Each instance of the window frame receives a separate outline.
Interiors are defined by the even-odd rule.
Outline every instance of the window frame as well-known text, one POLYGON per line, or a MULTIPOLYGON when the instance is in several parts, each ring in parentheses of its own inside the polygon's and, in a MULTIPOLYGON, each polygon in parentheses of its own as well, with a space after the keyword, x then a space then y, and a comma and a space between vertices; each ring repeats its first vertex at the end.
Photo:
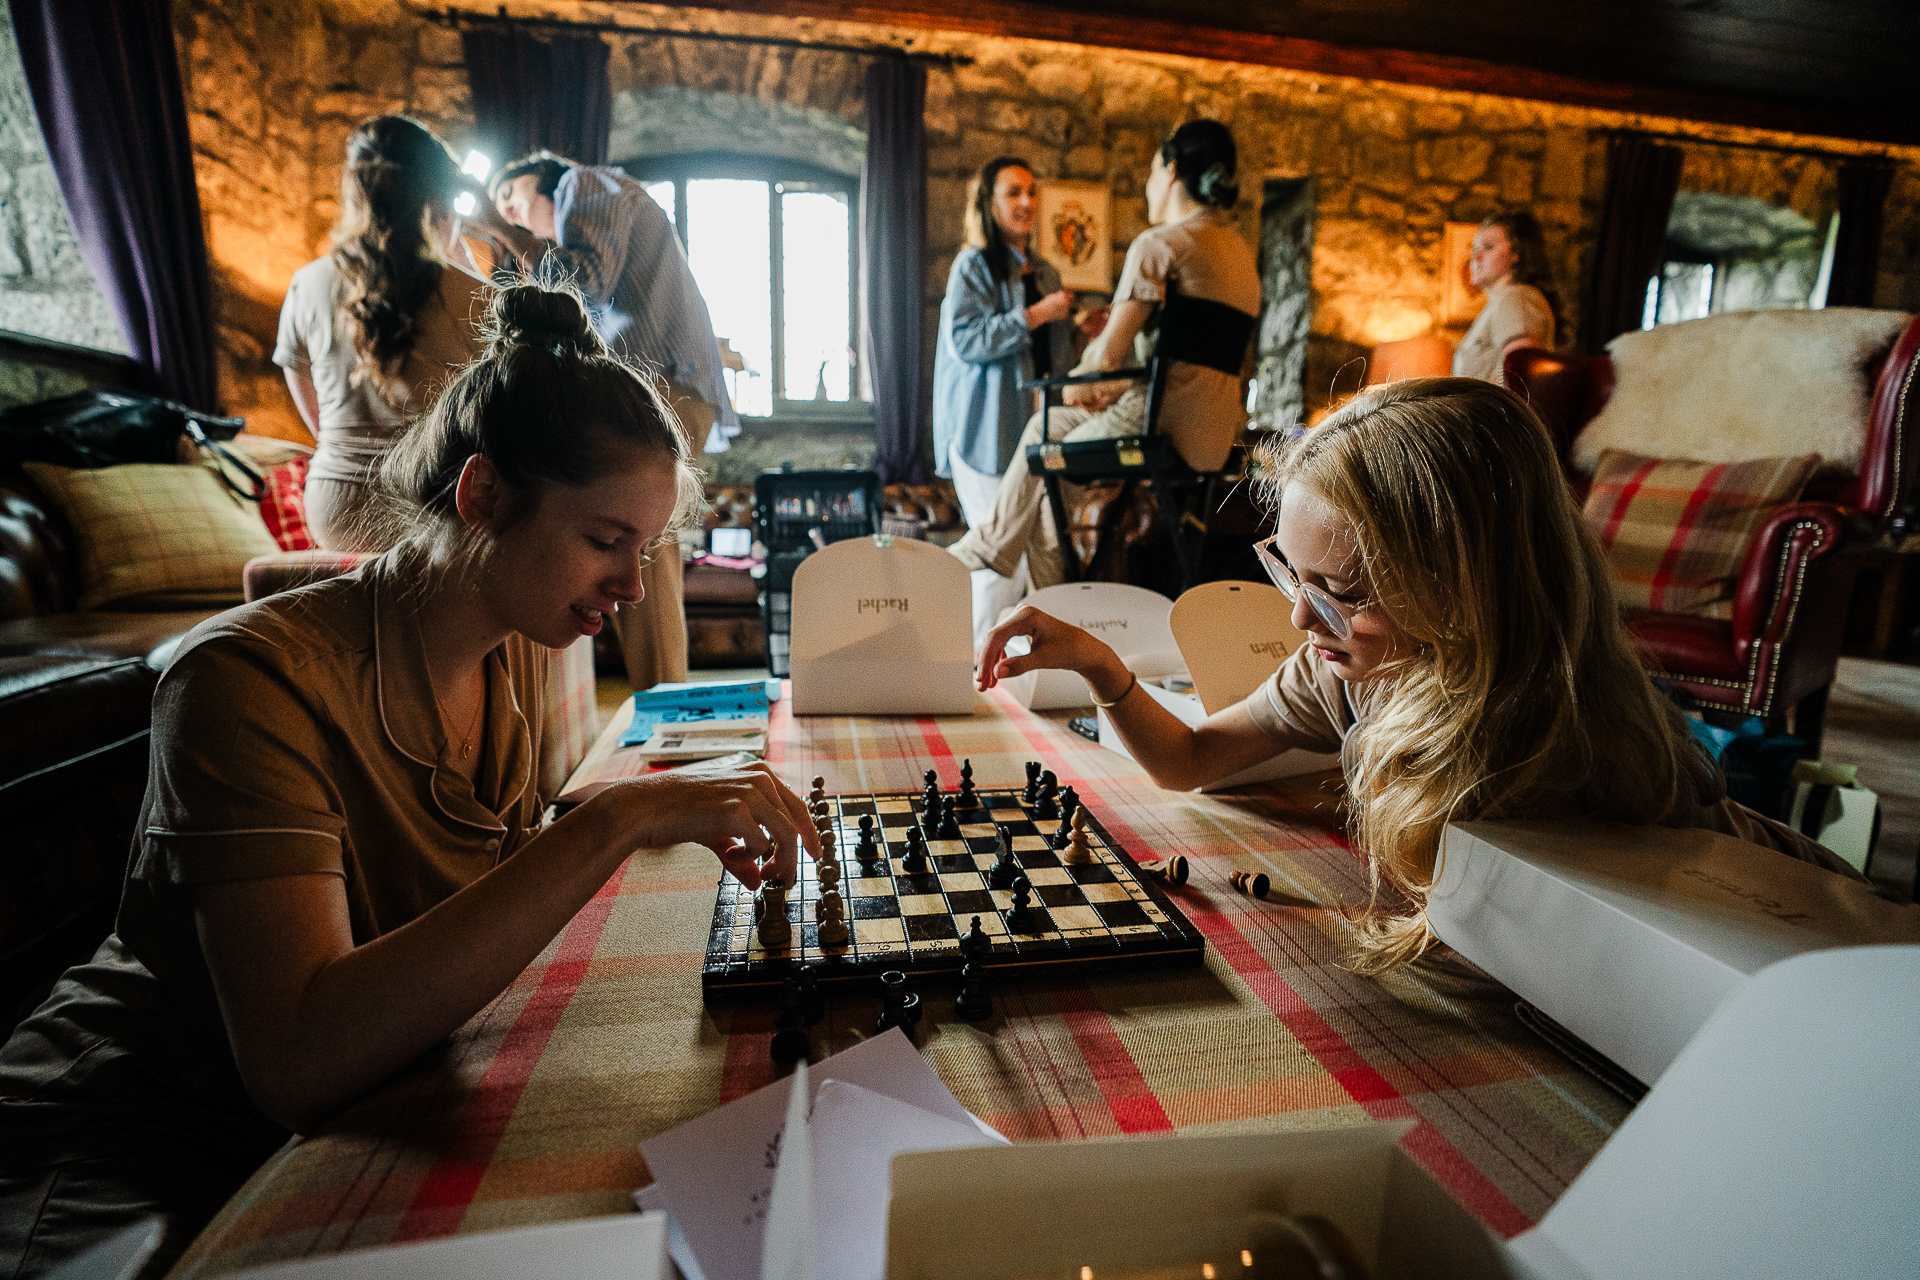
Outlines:
POLYGON ((685 251, 688 237, 688 180, 735 179, 767 182, 769 206, 772 410, 768 416, 740 415, 747 422, 771 422, 784 420, 870 425, 873 420, 872 400, 861 395, 868 374, 858 308, 862 287, 860 267, 860 178, 808 163, 779 157, 716 150, 639 158, 615 163, 643 186, 672 181, 676 205, 672 211, 674 230, 685 251), (849 370, 850 398, 846 401, 791 400, 785 396, 786 356, 782 183, 805 183, 844 194, 848 204, 848 329, 854 358, 849 370))

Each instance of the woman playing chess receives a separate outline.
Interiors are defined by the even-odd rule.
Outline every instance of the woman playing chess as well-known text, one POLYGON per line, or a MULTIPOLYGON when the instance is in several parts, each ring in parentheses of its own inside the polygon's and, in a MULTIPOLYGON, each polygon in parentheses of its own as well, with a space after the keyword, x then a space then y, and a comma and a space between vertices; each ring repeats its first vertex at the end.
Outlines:
POLYGON ((1038 667, 1072 670, 1084 677, 1132 753, 1160 786, 1186 790, 1235 773, 1290 748, 1341 753, 1355 837, 1379 876, 1413 907, 1362 921, 1363 968, 1377 970, 1414 957, 1431 942, 1424 914, 1442 832, 1449 820, 1578 817, 1716 830, 1858 878, 1852 868, 1816 844, 1726 798, 1718 768, 1693 744, 1678 712, 1655 690, 1631 647, 1615 601, 1605 558, 1570 495, 1543 425, 1526 403, 1502 388, 1470 378, 1401 381, 1362 392, 1264 464, 1266 496, 1277 512, 1276 534, 1255 549, 1309 639, 1250 697, 1190 729, 1137 689, 1137 681, 1106 643, 1028 606, 991 633, 978 669, 981 688, 1038 667), (1029 637, 1029 654, 1007 657, 1007 642, 1029 637))
POLYGON ((382 470, 393 548, 352 574, 223 613, 188 634, 155 693, 151 775, 115 932, 0 1049, 0 1275, 35 1274, 145 1213, 167 1215, 167 1238, 148 1273, 162 1273, 211 1215, 290 1134, 310 1131, 468 1021, 514 979, 638 849, 704 843, 745 884, 794 880, 798 847, 820 851, 805 805, 761 764, 694 780, 667 774, 610 784, 549 825, 533 783, 547 655, 599 630, 616 607, 635 601, 651 549, 684 518, 697 491, 684 440, 648 379, 606 353, 575 296, 520 285, 495 296, 490 345, 386 457, 382 470))

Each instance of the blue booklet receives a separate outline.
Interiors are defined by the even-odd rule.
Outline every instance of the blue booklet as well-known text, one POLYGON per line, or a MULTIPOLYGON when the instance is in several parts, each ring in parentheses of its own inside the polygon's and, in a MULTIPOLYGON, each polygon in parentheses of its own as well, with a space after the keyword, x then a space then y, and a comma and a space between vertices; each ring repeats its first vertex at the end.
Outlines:
POLYGON ((619 739, 624 747, 645 743, 661 725, 707 721, 718 722, 758 718, 763 726, 771 703, 780 697, 780 680, 772 679, 714 683, 664 683, 634 694, 634 713, 632 723, 619 739))

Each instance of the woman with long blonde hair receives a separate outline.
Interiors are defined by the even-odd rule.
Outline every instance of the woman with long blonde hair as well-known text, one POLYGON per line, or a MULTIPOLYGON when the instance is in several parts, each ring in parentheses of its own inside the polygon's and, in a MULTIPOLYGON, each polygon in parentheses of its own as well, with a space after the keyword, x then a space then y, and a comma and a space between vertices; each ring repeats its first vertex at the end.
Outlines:
POLYGON ((1104 642, 1029 607, 994 631, 981 657, 981 687, 1041 666, 1077 671, 1108 710, 1128 748, 1161 787, 1188 789, 1231 774, 1292 747, 1341 752, 1352 835, 1398 908, 1362 918, 1360 968, 1374 972, 1417 956, 1430 942, 1424 909, 1445 824, 1472 819, 1590 817, 1626 823, 1713 829, 1854 876, 1852 869, 1813 842, 1728 800, 1718 768, 1692 743, 1679 712, 1656 691, 1631 649, 1599 545, 1580 517, 1538 416, 1512 393, 1477 379, 1435 378, 1386 384, 1357 395, 1308 434, 1264 459, 1264 495, 1277 512, 1276 534, 1255 548, 1310 639, 1250 698, 1190 729, 1136 689, 1137 681, 1104 642), (1014 636, 1031 638, 1027 656, 1004 656, 1014 636))

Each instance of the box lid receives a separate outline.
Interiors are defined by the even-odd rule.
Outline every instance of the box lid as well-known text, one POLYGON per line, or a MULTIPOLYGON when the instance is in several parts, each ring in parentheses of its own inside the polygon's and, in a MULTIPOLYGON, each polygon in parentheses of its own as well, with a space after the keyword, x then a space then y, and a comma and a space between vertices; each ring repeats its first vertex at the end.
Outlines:
POLYGON ((1171 611, 1170 626, 1193 679, 1195 690, 1209 716, 1246 699, 1307 637, 1289 621, 1291 606, 1279 590, 1265 583, 1219 581, 1200 585, 1182 594, 1171 611))

